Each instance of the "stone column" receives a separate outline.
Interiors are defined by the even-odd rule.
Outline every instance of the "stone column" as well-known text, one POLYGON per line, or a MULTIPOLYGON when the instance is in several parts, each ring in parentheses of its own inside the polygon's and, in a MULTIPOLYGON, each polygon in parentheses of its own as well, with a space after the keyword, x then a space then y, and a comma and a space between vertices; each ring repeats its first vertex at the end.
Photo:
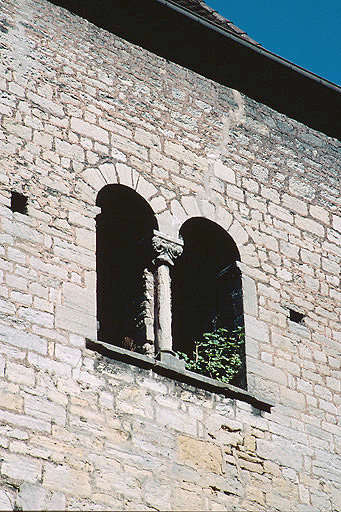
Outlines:
POLYGON ((171 307, 171 290, 170 267, 174 265, 175 259, 182 254, 183 248, 183 241, 180 239, 175 240, 155 230, 152 237, 152 248, 155 256, 153 262, 155 269, 155 330, 157 359, 172 366, 183 367, 182 361, 178 360, 173 351, 171 326, 172 322, 171 307))

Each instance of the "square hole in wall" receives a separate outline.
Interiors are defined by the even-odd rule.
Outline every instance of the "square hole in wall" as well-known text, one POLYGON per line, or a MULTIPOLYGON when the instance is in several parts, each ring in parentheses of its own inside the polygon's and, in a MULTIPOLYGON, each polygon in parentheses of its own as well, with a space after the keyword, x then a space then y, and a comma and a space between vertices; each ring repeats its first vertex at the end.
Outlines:
POLYGON ((302 324, 305 317, 305 315, 296 311, 292 309, 289 309, 289 319, 293 322, 300 324, 302 324))
POLYGON ((24 195, 14 191, 12 191, 11 194, 11 203, 10 207, 12 211, 13 212, 17 212, 23 214, 27 214, 27 210, 28 198, 24 195))

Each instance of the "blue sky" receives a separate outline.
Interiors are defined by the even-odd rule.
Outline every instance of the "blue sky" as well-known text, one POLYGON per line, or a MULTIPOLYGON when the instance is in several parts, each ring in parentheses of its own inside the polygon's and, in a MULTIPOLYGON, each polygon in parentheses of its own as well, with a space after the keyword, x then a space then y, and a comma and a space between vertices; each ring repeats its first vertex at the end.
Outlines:
POLYGON ((341 0, 205 0, 207 4, 231 21, 267 49, 332 82, 341 85, 341 0))

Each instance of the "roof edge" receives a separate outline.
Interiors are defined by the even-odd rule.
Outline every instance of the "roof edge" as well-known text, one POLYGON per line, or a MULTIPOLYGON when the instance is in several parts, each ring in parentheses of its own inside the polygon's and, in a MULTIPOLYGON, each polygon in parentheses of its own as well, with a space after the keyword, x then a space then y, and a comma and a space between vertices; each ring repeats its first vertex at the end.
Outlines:
POLYGON ((221 26, 195 13, 171 0, 156 0, 157 2, 166 6, 192 19, 240 44, 243 45, 259 54, 268 58, 306 77, 311 79, 328 88, 336 92, 341 93, 341 87, 328 80, 323 78, 316 74, 300 66, 295 64, 288 60, 264 48, 258 44, 249 41, 244 38, 234 34, 221 26))

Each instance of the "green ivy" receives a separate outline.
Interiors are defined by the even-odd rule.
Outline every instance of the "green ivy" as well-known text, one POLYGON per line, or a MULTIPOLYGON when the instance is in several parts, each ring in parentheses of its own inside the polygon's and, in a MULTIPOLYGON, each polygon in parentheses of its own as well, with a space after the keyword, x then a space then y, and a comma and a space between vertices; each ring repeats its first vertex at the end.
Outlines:
POLYGON ((244 327, 238 327, 231 332, 224 328, 220 328, 210 333, 203 333, 202 340, 194 342, 194 349, 192 357, 185 353, 177 352, 178 357, 185 360, 187 369, 200 374, 223 382, 228 383, 238 374, 242 367, 242 349, 245 338, 244 327))

